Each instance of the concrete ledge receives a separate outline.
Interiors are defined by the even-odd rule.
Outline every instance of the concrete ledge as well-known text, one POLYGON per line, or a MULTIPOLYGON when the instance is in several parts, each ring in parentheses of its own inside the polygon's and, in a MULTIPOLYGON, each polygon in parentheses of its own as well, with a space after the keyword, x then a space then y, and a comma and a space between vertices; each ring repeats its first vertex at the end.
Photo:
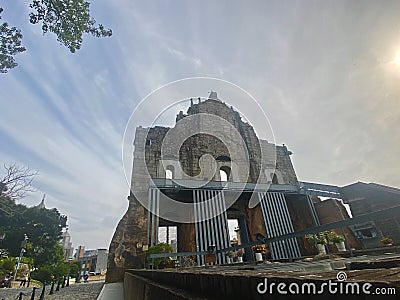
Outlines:
MULTIPOLYGON (((374 299, 374 295, 345 295, 329 293, 327 287, 322 294, 315 295, 311 294, 299 294, 295 295, 289 294, 284 295, 277 292, 277 288, 278 284, 283 283, 287 286, 293 283, 300 285, 314 283, 317 291, 321 291, 322 283, 326 285, 328 281, 336 282, 337 271, 329 271, 310 274, 310 272, 294 272, 290 271, 282 272, 276 270, 272 271, 250 270, 211 271, 203 270, 130 270, 125 273, 125 286, 131 285, 129 289, 132 293, 140 291, 140 294, 135 294, 135 297, 128 298, 129 295, 125 294, 126 299, 161 299, 162 296, 165 299, 200 299, 198 298, 187 298, 193 295, 200 295, 204 298, 209 299, 294 299, 319 299, 323 296, 324 300, 337 299, 374 299), (262 294, 258 293, 257 286, 261 283, 265 282, 266 278, 268 282, 268 286, 274 285, 275 287, 273 294, 266 293, 262 294), (180 298, 173 294, 165 294, 165 290, 172 291, 177 290, 186 292, 185 296, 180 298), (161 286, 164 290, 163 294, 157 291, 161 286)), ((383 274, 378 274, 377 270, 346 271, 348 278, 347 282, 369 283, 373 284, 371 290, 380 287, 397 287, 396 292, 396 296, 385 296, 384 299, 396 299, 400 292, 399 286, 396 283, 400 270, 396 268, 389 271, 382 270, 383 274), (391 276, 393 280, 386 281, 391 276), (378 277, 383 279, 377 282, 378 277)))
POLYGON ((124 278, 124 300, 143 300, 141 299, 150 300, 168 299, 175 300, 184 300, 195 299, 202 300, 207 298, 200 297, 172 286, 168 286, 160 284, 146 278, 127 272, 126 271, 124 278))
POLYGON ((366 261, 359 261, 351 262, 346 264, 347 269, 352 270, 373 269, 382 269, 395 268, 400 267, 400 259, 392 259, 390 260, 386 260, 366 261))

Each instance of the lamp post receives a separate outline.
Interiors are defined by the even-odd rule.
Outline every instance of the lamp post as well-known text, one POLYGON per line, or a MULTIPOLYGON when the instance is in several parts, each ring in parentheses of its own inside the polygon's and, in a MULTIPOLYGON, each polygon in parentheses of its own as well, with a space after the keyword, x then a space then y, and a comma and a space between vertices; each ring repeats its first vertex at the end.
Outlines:
POLYGON ((15 281, 17 273, 18 270, 23 256, 23 253, 26 252, 26 249, 28 237, 25 233, 24 235, 24 239, 21 243, 21 249, 20 254, 17 260, 16 269, 15 271, 13 280, 15 281))

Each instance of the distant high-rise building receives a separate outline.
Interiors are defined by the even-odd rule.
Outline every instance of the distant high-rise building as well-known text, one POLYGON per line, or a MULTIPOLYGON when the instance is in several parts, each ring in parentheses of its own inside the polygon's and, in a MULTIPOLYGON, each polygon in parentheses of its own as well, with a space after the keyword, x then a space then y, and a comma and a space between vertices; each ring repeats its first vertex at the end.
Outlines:
POLYGON ((75 258, 75 259, 79 260, 79 259, 84 257, 85 248, 84 246, 80 246, 76 249, 75 258))
POLYGON ((70 258, 72 258, 74 248, 73 250, 73 248, 71 240, 71 236, 68 231, 68 229, 62 234, 62 238, 60 242, 60 243, 64 251, 64 258, 67 262, 70 258))
POLYGON ((78 261, 81 262, 81 263, 83 267, 82 271, 84 272, 88 272, 98 274, 104 274, 107 269, 108 251, 107 249, 99 249, 95 250, 90 250, 84 251, 84 252, 83 256, 78 258, 78 261))

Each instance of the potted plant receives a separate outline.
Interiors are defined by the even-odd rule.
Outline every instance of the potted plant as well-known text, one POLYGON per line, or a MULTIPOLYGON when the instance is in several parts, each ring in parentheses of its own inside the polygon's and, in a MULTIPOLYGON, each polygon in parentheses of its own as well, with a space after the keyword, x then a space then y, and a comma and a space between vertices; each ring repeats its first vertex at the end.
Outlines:
POLYGON ((346 251, 345 242, 344 244, 345 239, 344 236, 335 234, 331 237, 331 241, 335 244, 339 252, 343 252, 346 251))
POLYGON ((391 246, 393 242, 393 240, 391 238, 385 237, 380 240, 382 244, 384 244, 386 246, 391 246))
POLYGON ((263 259, 262 254, 265 253, 265 247, 262 245, 256 245, 252 247, 253 252, 255 253, 255 257, 256 261, 263 261, 263 259))
POLYGON ((229 264, 229 263, 233 262, 234 253, 230 251, 226 251, 225 254, 227 263, 229 264))
POLYGON ((243 256, 244 252, 243 249, 238 249, 235 254, 236 258, 237 256, 237 261, 239 262, 243 262, 243 256))
POLYGON ((336 232, 332 231, 324 231, 319 234, 322 234, 324 236, 327 242, 327 244, 332 245, 336 242, 334 242, 336 236, 337 236, 336 232))
POLYGON ((306 239, 310 242, 312 242, 318 250, 319 254, 326 254, 325 245, 327 244, 327 240, 325 234, 321 233, 317 234, 312 234, 306 235, 306 239))
MULTIPOLYGON (((160 243, 149 248, 147 254, 154 254, 171 253, 173 252, 173 248, 169 244, 165 243, 160 243)), ((152 260, 153 266, 155 268, 163 268, 170 262, 170 258, 169 257, 165 257, 163 258, 156 258, 152 260)))

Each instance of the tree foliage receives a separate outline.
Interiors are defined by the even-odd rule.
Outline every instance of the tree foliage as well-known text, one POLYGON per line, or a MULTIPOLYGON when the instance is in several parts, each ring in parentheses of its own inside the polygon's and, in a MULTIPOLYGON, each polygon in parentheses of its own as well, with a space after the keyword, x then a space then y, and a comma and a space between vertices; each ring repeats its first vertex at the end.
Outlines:
MULTIPOLYGON (((50 32, 56 34, 58 41, 69 49, 73 53, 81 48, 83 40, 83 34, 90 34, 96 37, 109 37, 113 34, 111 29, 107 29, 101 24, 96 24, 96 20, 91 16, 89 8, 90 3, 84 0, 34 0, 29 5, 33 10, 29 15, 29 20, 31 24, 41 24, 43 34, 50 32)), ((26 50, 22 45, 22 37, 21 30, 14 27, 9 27, 8 23, 4 22, 0 26, 0 73, 6 73, 11 69, 19 65, 15 62, 14 55, 22 52, 26 50)), ((0 6, 0 15, 3 10, 0 6)))
MULTIPOLYGON (((23 47, 21 41, 22 37, 21 31, 15 27, 9 27, 8 22, 3 22, 0 26, 0 73, 7 73, 9 69, 15 68, 18 64, 14 61, 14 55, 26 51, 25 47, 23 47)), ((3 9, 0 6, 0 14, 2 13, 3 9)), ((0 16, 0 21, 2 19, 1 14, 0 16)))
POLYGON ((51 282, 53 276, 56 281, 57 281, 69 275, 72 278, 78 276, 80 269, 80 263, 77 261, 73 261, 65 262, 63 256, 63 251, 60 245, 56 245, 54 249, 55 251, 55 256, 52 261, 50 261, 47 263, 37 266, 36 270, 30 274, 32 278, 44 283, 47 284, 51 282))
POLYGON ((70 270, 69 272, 69 276, 72 278, 77 278, 79 276, 81 269, 81 262, 80 262, 76 260, 73 260, 68 262, 70 270))
POLYGON ((51 282, 51 278, 52 274, 54 276, 53 271, 54 273, 53 268, 51 265, 45 265, 38 267, 35 271, 30 274, 31 278, 35 280, 37 280, 43 283, 44 284, 48 284, 51 282))
POLYGON ((4 275, 8 273, 13 273, 15 269, 16 259, 12 257, 7 257, 5 258, 0 258, 0 278, 4 275))
POLYGON ((58 242, 61 239, 62 229, 66 227, 67 217, 60 214, 57 209, 48 209, 36 207, 29 208, 21 204, 17 204, 9 198, 2 196, 0 198, 0 234, 4 234, 4 238, 1 243, 1 247, 6 249, 9 255, 14 256, 18 256, 21 249, 21 242, 24 238, 25 233, 28 237, 28 242, 24 256, 32 258, 35 266, 41 265, 46 263, 55 264, 59 260, 59 256, 63 257, 62 249, 60 254, 58 242))
POLYGON ((96 25, 95 19, 90 16, 89 7, 90 3, 84 0, 35 0, 29 6, 36 11, 30 13, 30 22, 33 24, 41 23, 43 33, 51 32, 57 34, 57 40, 68 48, 73 53, 80 48, 83 40, 81 36, 85 33, 89 33, 96 37, 108 37, 112 35, 112 29, 105 29, 102 24, 96 25))

